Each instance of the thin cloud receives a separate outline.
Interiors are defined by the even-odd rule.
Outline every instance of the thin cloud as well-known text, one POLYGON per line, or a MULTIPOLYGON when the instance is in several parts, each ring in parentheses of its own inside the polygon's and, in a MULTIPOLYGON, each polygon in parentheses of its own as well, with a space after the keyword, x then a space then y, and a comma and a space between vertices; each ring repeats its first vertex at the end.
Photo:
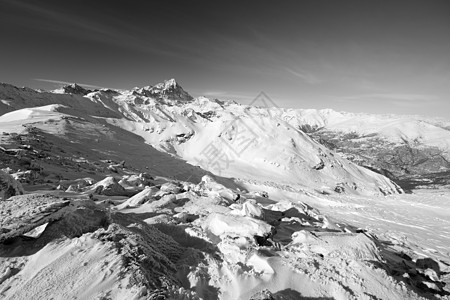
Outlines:
POLYGON ((286 67, 285 70, 286 71, 291 74, 301 79, 305 82, 312 85, 318 84, 322 82, 319 78, 308 72, 304 70, 293 70, 290 68, 286 67))
POLYGON ((192 93, 194 95, 203 96, 209 98, 216 98, 224 100, 252 100, 257 96, 256 94, 251 96, 239 93, 231 93, 224 91, 216 91, 212 90, 208 91, 198 91, 193 90, 192 93))
POLYGON ((191 93, 199 96, 210 97, 218 97, 216 98, 225 97, 248 97, 238 92, 231 93, 223 90, 207 90, 196 88, 188 90, 191 93))
POLYGON ((370 99, 388 100, 397 101, 409 102, 426 101, 434 101, 440 99, 436 95, 424 94, 420 94, 398 93, 376 93, 372 94, 366 94, 346 96, 341 97, 338 99, 345 101, 350 101, 370 99))
POLYGON ((204 96, 217 97, 223 96, 227 94, 226 92, 222 91, 205 91, 207 92, 203 92, 203 94, 204 96))
MULTIPOLYGON (((106 28, 103 28, 98 24, 88 20, 84 19, 77 18, 56 10, 46 8, 42 6, 22 1, 14 0, 16 1, 6 1, 10 3, 8 4, 14 5, 22 9, 28 10, 32 12, 40 15, 52 20, 56 21, 60 24, 64 24, 68 25, 90 32, 97 34, 109 36, 113 37, 115 34, 106 28)), ((64 32, 65 28, 61 26, 52 27, 52 30, 60 30, 64 32)))
POLYGON ((239 94, 227 94, 222 96, 221 97, 221 98, 231 100, 255 100, 253 99, 257 96, 250 96, 239 94))
POLYGON ((372 94, 365 94, 340 97, 336 100, 343 102, 347 102, 355 104, 357 103, 366 102, 379 103, 384 106, 389 105, 394 107, 403 108, 414 108, 419 109, 439 102, 440 98, 435 95, 423 94, 396 93, 395 93, 376 93, 372 94))
POLYGON ((56 22, 60 26, 48 25, 41 23, 35 24, 35 26, 40 26, 40 29, 59 33, 65 35, 70 35, 78 39, 88 40, 103 43, 122 48, 130 49, 136 51, 172 57, 180 57, 180 54, 194 51, 191 47, 186 46, 176 40, 164 40, 154 39, 149 36, 148 32, 139 27, 131 26, 120 20, 115 20, 116 25, 106 25, 97 21, 80 16, 74 16, 59 10, 19 0, 5 0, 11 5, 32 12, 49 20, 56 22), (140 33, 136 36, 136 32, 140 33))
MULTIPOLYGON (((32 80, 38 81, 52 83, 59 87, 61 86, 73 84, 74 82, 61 81, 57 80, 37 78, 32 80)), ((81 83, 77 83, 77 84, 86 88, 101 89, 106 88, 104 87, 103 87, 95 85, 81 83)))

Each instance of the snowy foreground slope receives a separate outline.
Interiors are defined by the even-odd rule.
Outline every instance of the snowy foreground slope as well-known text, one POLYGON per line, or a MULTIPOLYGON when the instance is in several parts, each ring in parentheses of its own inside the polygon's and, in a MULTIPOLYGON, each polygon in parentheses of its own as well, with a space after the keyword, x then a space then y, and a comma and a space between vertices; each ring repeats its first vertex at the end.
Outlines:
MULTIPOLYGON (((0 298, 11 299, 399 299, 448 299, 450 294, 446 283, 450 283, 450 236, 448 190, 421 191, 408 196, 389 178, 352 163, 307 135, 321 127, 331 126, 332 117, 315 124, 305 117, 313 111, 246 106, 231 102, 192 97, 172 79, 160 84, 126 91, 102 90, 90 91, 74 84, 50 93, 0 84, 0 91, 0 222, 0 298)), ((443 150, 444 144, 432 144, 430 135, 423 133, 423 142, 443 150)))

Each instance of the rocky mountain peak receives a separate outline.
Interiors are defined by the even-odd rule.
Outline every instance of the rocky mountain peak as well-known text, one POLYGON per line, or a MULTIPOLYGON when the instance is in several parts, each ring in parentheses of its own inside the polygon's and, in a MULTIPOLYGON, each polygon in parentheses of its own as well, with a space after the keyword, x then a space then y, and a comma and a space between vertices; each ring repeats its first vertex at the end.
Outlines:
POLYGON ((178 84, 174 78, 171 79, 167 80, 166 80, 163 82, 165 90, 166 89, 173 88, 173 87, 177 87, 178 85, 178 84))
POLYGON ((75 83, 68 85, 62 87, 62 91, 67 94, 86 95, 93 91, 84 88, 81 86, 75 83))
POLYGON ((147 89, 151 96, 158 98, 168 99, 169 100, 173 100, 190 101, 194 98, 186 92, 176 81, 174 78, 168 80, 164 80, 164 82, 156 84, 156 85, 147 89))

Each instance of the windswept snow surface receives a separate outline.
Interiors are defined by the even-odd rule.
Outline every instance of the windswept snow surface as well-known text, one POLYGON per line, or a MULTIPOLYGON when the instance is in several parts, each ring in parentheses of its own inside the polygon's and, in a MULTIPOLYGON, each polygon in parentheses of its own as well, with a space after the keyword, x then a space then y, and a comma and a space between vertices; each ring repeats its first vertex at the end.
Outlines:
POLYGON ((424 257, 430 256, 450 264, 450 199, 448 190, 417 190, 412 194, 393 195, 386 197, 374 197, 345 195, 324 197, 319 195, 311 196, 302 196, 296 193, 265 187, 270 193, 274 199, 284 200, 288 199, 293 202, 301 201, 314 207, 333 219, 349 223, 356 227, 369 230, 378 236, 380 240, 397 245, 406 246, 410 255, 416 255, 424 257))
MULTIPOLYGON (((322 198, 303 195, 300 201, 271 189, 274 198, 261 197, 255 192, 241 194, 238 203, 218 195, 219 191, 228 189, 207 176, 198 184, 175 182, 160 177, 151 181, 165 183, 152 187, 153 193, 147 193, 147 199, 133 206, 111 205, 112 202, 125 204, 128 200, 109 197, 103 198, 95 192, 92 199, 88 199, 89 184, 77 193, 47 192, 13 197, 0 203, 2 214, 2 232, 0 239, 7 242, 0 247, 0 262, 3 268, 0 278, 0 294, 4 299, 67 298, 155 299, 159 296, 168 299, 249 299, 263 289, 269 290, 275 299, 301 299, 305 297, 340 299, 421 299, 432 297, 449 298, 443 285, 448 279, 448 253, 436 251, 423 252, 425 244, 416 245, 412 235, 404 234, 404 228, 393 227, 387 232, 381 227, 390 225, 394 219, 385 216, 381 225, 365 222, 380 214, 380 205, 374 208, 359 197, 347 202, 335 197, 322 198), (353 211, 368 212, 354 223, 337 218, 349 216, 353 211), (39 230, 41 224, 47 224, 39 236, 31 239, 28 233, 34 229, 39 230), (255 217, 250 210, 241 209, 257 205, 264 212, 255 217), (331 214, 326 215, 306 203, 313 203, 331 214), (359 222, 364 223, 365 233, 356 227, 359 222), (170 190, 162 186, 178 187, 170 190), (217 192, 216 197, 211 196, 212 191, 217 192)), ((422 215, 411 214, 415 221, 422 215)), ((410 209, 404 200, 400 206, 410 209)), ((395 199, 402 201, 406 195, 402 195, 395 199)))
POLYGON ((21 109, 11 112, 5 114, 0 116, 0 123, 11 122, 19 122, 25 123, 25 121, 38 121, 43 120, 45 121, 54 117, 60 117, 65 115, 57 112, 58 108, 63 106, 56 104, 49 105, 35 108, 29 108, 21 109))
MULTIPOLYGON (((411 139, 419 128, 422 140, 432 144, 440 134, 436 128, 448 131, 448 123, 424 122, 412 118, 371 116, 365 124, 362 115, 340 113, 329 110, 293 110, 249 106, 201 97, 193 99, 173 79, 157 85, 125 91, 102 90, 88 91, 75 86, 52 94, 0 84, 0 165, 10 182, 22 182, 26 194, 4 193, 8 199, 0 202, 0 299, 231 299, 450 299, 450 230, 449 189, 421 190, 407 195, 388 178, 358 166, 316 142, 299 129, 306 124, 313 126, 331 126, 352 131, 355 123, 363 134, 376 130, 390 138, 411 139)), ((1 191, 9 186, 0 184, 1 191)))

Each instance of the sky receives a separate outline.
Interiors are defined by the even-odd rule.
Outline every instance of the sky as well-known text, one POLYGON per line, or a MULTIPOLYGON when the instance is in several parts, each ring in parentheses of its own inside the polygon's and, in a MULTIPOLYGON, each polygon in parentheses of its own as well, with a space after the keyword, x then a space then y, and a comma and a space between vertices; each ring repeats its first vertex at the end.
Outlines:
POLYGON ((35 88, 51 89, 74 82, 90 87, 101 87, 127 89, 138 86, 154 85, 166 79, 174 78, 191 95, 222 99, 232 99, 248 105, 260 92, 265 92, 277 106, 289 108, 329 108, 341 111, 392 114, 416 114, 450 118, 450 0, 410 0, 370 1, 366 0, 256 1, 122 1, 0 0, 0 82, 35 88))

